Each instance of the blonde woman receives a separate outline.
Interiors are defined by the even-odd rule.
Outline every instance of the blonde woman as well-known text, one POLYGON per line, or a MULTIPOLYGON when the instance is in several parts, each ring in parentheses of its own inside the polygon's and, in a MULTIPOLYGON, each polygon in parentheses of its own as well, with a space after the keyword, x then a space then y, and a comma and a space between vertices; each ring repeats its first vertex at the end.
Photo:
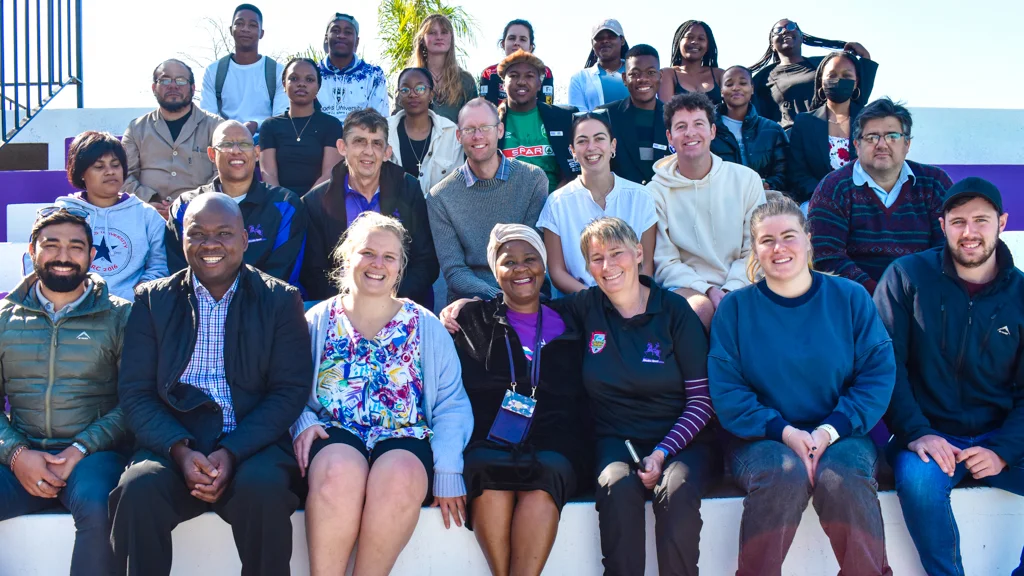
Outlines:
POLYGON ((407 260, 405 248, 409 235, 397 219, 366 211, 352 223, 333 255, 338 265, 335 278, 341 293, 307 312, 316 369, 309 403, 291 430, 300 470, 310 481, 305 520, 312 575, 343 574, 358 538, 360 546, 355 562, 355 574, 388 574, 416 526, 424 501, 440 505, 445 526, 461 526, 466 513, 462 453, 473 429, 472 409, 462 384, 460 362, 450 337, 437 319, 423 307, 395 296, 407 260))
POLYGON ((464 104, 479 95, 473 76, 460 68, 456 58, 454 26, 446 16, 439 14, 432 14, 424 20, 414 38, 414 50, 409 62, 410 67, 424 68, 430 71, 434 83, 433 94, 433 108, 436 113, 454 122, 458 122, 458 114, 464 104))

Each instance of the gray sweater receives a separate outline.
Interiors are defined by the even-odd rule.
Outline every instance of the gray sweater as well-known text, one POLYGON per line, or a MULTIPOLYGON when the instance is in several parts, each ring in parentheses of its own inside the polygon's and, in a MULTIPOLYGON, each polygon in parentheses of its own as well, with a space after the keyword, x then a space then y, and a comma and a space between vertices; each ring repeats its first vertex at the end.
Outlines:
POLYGON ((477 181, 469 188, 461 169, 455 170, 432 188, 426 199, 431 229, 438 259, 448 287, 448 302, 462 297, 492 299, 500 290, 487 262, 486 249, 490 233, 495 225, 517 223, 535 227, 547 197, 548 180, 542 169, 510 158, 510 174, 506 182, 496 178, 477 181))

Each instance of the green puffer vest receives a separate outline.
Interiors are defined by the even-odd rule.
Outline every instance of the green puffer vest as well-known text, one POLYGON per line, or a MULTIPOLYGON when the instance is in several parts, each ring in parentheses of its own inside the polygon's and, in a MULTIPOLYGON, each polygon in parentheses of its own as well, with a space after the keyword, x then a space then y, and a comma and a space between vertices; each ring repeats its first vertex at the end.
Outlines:
POLYGON ((0 396, 7 395, 11 408, 10 420, 0 416, 0 462, 7 465, 15 449, 26 444, 33 449, 62 449, 77 441, 92 453, 113 448, 125 438, 126 429, 121 412, 117 407, 118 369, 125 327, 131 307, 128 301, 108 294, 107 284, 98 276, 90 273, 92 285, 84 300, 54 325, 37 297, 35 287, 36 275, 24 278, 15 290, 0 302, 0 396))

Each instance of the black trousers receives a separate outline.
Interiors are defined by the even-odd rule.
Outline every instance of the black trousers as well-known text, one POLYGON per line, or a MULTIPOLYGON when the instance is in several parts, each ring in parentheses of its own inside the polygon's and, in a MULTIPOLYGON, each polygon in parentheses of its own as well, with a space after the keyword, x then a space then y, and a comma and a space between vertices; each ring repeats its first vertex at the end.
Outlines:
POLYGON ((264 576, 289 575, 292 550, 292 516, 300 501, 290 488, 299 471, 294 456, 274 443, 244 461, 236 464, 233 478, 220 499, 211 505, 197 499, 191 495, 177 466, 170 459, 146 450, 138 451, 108 500, 113 527, 111 537, 118 573, 136 576, 157 576, 170 574, 172 562, 172 530, 180 523, 212 510, 232 526, 232 532, 241 561, 243 576, 264 576))
MULTIPOLYGON (((655 537, 660 575, 696 576, 698 572, 699 545, 702 522, 700 511, 701 499, 713 479, 720 475, 719 455, 712 445, 700 440, 708 440, 706 431, 680 452, 665 462, 662 478, 654 488, 652 501, 655 518, 655 537)), ((600 535, 605 574, 609 576, 642 576, 645 572, 645 501, 651 492, 642 484, 622 439, 606 437, 597 439, 597 480, 596 505, 599 516, 600 535)), ((641 458, 651 453, 655 445, 633 442, 641 458)))

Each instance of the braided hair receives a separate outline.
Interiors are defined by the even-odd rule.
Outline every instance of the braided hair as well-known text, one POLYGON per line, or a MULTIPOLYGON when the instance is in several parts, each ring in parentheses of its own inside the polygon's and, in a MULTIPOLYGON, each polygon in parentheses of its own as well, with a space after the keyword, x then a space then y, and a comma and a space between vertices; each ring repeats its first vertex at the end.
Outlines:
MULTIPOLYGON (((780 63, 780 58, 778 54, 772 46, 773 34, 775 26, 773 26, 769 33, 769 41, 767 50, 757 62, 748 68, 755 74, 772 64, 780 63)), ((803 40, 802 44, 814 47, 826 48, 836 50, 842 50, 845 46, 847 42, 839 40, 832 40, 820 38, 806 33, 802 30, 800 30, 803 40)))
POLYGON ((826 65, 833 59, 839 57, 843 57, 849 60, 853 66, 856 74, 858 89, 862 74, 859 60, 853 52, 847 51, 834 51, 825 56, 819 64, 816 70, 814 80, 814 95, 810 106, 812 110, 817 108, 825 104, 826 100, 823 89, 823 75, 826 65))
POLYGON ((708 41, 708 47, 704 56, 701 61, 701 65, 705 67, 714 68, 718 68, 718 48, 712 30, 705 22, 696 20, 688 20, 679 26, 674 34, 670 62, 672 66, 682 66, 683 58, 680 45, 684 36, 689 29, 696 25, 700 25, 704 28, 708 41))

